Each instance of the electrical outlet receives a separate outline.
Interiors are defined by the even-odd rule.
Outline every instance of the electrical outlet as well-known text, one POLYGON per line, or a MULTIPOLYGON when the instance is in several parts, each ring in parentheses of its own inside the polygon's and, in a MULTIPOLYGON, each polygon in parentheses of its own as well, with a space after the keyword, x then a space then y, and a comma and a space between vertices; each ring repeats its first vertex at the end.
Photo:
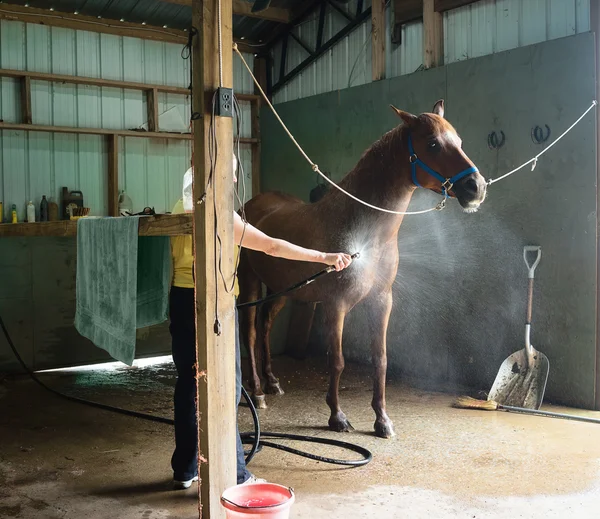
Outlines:
POLYGON ((230 88, 226 88, 222 87, 217 90, 217 106, 216 115, 222 117, 233 117, 233 90, 230 88))

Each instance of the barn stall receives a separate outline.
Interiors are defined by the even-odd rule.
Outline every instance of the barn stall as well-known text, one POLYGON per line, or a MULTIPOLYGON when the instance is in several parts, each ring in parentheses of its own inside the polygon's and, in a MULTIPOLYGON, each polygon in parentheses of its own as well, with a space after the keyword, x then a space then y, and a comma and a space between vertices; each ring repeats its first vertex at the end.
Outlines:
MULTIPOLYGON (((296 489, 290 517, 392 517, 403 512, 413 517, 543 517, 570 512, 592 518, 598 503, 597 450, 590 438, 596 425, 558 418, 453 408, 456 396, 469 395, 486 401, 503 360, 523 347, 528 282, 522 247, 540 246, 543 256, 536 271, 532 341, 550 364, 541 410, 594 419, 598 408, 596 116, 597 8, 595 1, 517 0, 352 2, 276 2, 256 13, 249 2, 222 2, 224 49, 233 38, 242 54, 222 52, 224 78, 239 100, 241 121, 215 117, 219 144, 228 151, 237 137, 244 180, 235 187, 244 202, 260 192, 283 191, 311 203, 335 188, 313 172, 253 83, 244 60, 304 152, 335 182, 340 182, 372 144, 401 122, 388 105, 416 114, 431 111, 438 98, 445 101, 445 117, 459 132, 464 150, 486 179, 496 179, 540 154, 588 110, 587 114, 535 163, 490 186, 478 213, 464 214, 454 199, 441 211, 405 216, 398 234, 399 267, 393 287, 393 304, 387 334, 387 410, 397 434, 388 440, 373 436, 369 312, 360 303, 347 315, 342 342, 346 365, 340 384, 340 402, 354 430, 344 435, 327 430, 328 327, 321 303, 291 301, 276 320, 271 338, 275 374, 286 394, 266 397, 267 408, 259 411, 262 429, 352 442, 374 455, 365 467, 346 469, 264 448, 248 466, 259 476, 296 489)), ((121 190, 133 200, 132 214, 151 207, 157 216, 140 217, 140 237, 194 234, 197 270, 206 274, 198 284, 198 359, 223 385, 207 383, 199 403, 205 427, 200 426, 200 452, 207 455, 198 491, 174 492, 170 486, 171 426, 66 401, 34 383, 15 357, 6 336, 0 336, 2 424, 2 516, 17 517, 125 517, 197 517, 199 500, 205 517, 225 517, 218 496, 233 483, 233 408, 225 396, 233 391, 233 316, 223 317, 224 335, 213 334, 213 244, 210 202, 190 216, 168 214, 181 196, 183 175, 194 159, 200 183, 210 166, 210 114, 201 94, 219 87, 215 12, 219 3, 186 1, 72 2, 4 2, 0 7, 2 156, 0 200, 3 204, 0 315, 24 364, 48 386, 67 395, 170 419, 175 379, 168 322, 137 329, 134 365, 121 364, 75 329, 78 220, 39 221, 41 196, 63 208, 62 189, 81 192, 92 217, 118 217, 121 190), (190 132, 191 113, 205 111, 206 116, 190 132), (30 199, 36 208, 36 223, 25 223, 30 199), (189 38, 191 27, 202 27, 203 42, 189 38), (10 223, 13 203, 18 224, 10 223)), ((225 215, 240 205, 227 182, 216 185, 216 213, 225 215)), ((439 204, 439 194, 417 189, 407 210, 426 210, 439 204)), ((317 445, 300 446, 324 456, 349 457, 346 452, 317 445)), ((254 428, 249 411, 239 409, 241 430, 254 428)), ((233 244, 229 220, 223 220, 220 238, 233 244)), ((219 293, 221 308, 233 308, 230 296, 219 293)), ((224 160, 216 168, 229 176, 224 160)), ((244 362, 244 381, 252 375, 244 362)))

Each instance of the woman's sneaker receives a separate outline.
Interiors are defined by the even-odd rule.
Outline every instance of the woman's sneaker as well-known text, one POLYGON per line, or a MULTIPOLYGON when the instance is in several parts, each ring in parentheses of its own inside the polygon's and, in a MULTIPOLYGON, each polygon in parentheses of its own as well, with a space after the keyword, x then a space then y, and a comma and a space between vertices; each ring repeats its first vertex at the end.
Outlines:
POLYGON ((187 489, 191 487, 192 483, 198 481, 198 476, 195 476, 195 477, 189 480, 180 481, 178 480, 173 480, 173 488, 177 490, 187 489))

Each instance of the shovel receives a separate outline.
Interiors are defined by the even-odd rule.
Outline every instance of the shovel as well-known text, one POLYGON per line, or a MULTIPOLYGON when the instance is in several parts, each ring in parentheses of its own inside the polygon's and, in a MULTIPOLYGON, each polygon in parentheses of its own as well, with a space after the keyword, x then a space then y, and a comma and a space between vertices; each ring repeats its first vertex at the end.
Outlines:
POLYGON ((533 295, 534 273, 541 259, 541 246, 525 246, 523 255, 528 271, 529 283, 527 317, 525 332, 525 348, 510 355, 502 364, 487 399, 492 400, 501 405, 534 409, 539 409, 543 401, 549 370, 549 362, 546 356, 531 345, 530 339, 533 295), (528 262, 528 253, 538 253, 533 265, 528 262))

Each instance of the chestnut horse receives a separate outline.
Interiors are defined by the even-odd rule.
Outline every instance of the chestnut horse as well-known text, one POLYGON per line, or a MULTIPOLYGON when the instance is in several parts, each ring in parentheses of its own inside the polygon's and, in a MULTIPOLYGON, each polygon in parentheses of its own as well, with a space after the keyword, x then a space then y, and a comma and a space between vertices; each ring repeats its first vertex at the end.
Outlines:
MULTIPOLYGON (((386 335, 392 304, 392 289, 399 263, 397 235, 404 216, 378 211, 359 203, 333 187, 318 203, 307 204, 289 195, 273 192, 258 195, 244 206, 247 221, 269 235, 309 248, 327 252, 360 253, 360 257, 343 271, 325 276, 299 290, 289 293, 290 298, 307 302, 320 302, 323 308, 325 336, 327 342, 330 380, 326 401, 331 411, 328 427, 341 433, 352 429, 339 404, 338 386, 344 366, 342 350, 342 333, 346 314, 359 302, 364 302, 370 328, 372 361, 374 370, 374 389, 372 403, 376 416, 374 428, 377 436, 387 438, 394 435, 393 425, 385 410, 385 382, 387 366, 386 335)), ((374 206, 398 212, 406 212, 415 189, 421 187, 456 198, 466 212, 475 212, 486 197, 486 182, 461 147, 462 143, 455 129, 444 118, 444 103, 440 99, 431 112, 416 116, 392 107, 404 123, 387 133, 371 146, 339 184, 346 191, 374 206)), ((240 303, 259 299, 262 294, 262 284, 266 285, 268 293, 276 293, 320 271, 323 265, 285 260, 243 249, 239 269, 240 303)), ((249 386, 258 408, 265 408, 265 398, 257 371, 256 348, 261 348, 267 393, 283 394, 280 385, 271 368, 270 335, 273 320, 286 303, 285 297, 265 302, 260 311, 252 307, 241 310, 241 331, 249 351, 252 373, 249 386)))

